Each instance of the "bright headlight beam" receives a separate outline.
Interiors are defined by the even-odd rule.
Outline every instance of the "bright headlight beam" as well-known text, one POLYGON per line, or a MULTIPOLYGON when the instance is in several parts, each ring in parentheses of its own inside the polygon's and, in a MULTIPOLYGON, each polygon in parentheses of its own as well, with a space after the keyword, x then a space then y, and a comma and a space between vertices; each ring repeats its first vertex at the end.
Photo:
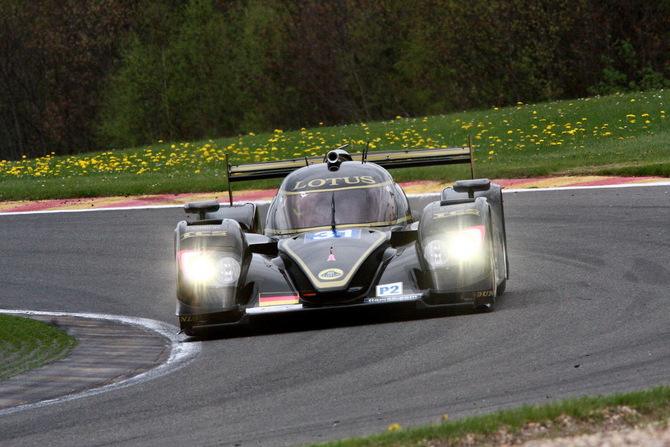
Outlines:
POLYGON ((191 280, 198 282, 206 282, 210 280, 215 276, 216 272, 215 264, 209 255, 203 252, 180 252, 180 265, 185 276, 191 280))
POLYGON ((484 241, 485 230, 485 226, 476 226, 467 229, 445 233, 444 237, 435 239, 427 243, 424 249, 424 257, 431 267, 441 267, 450 263, 469 260, 479 253, 484 241))
POLYGON ((450 255, 455 258, 464 260, 469 259, 477 253, 482 245, 483 241, 483 231, 484 227, 475 227, 470 229, 465 230, 451 234, 447 243, 450 255))
POLYGON ((239 279, 241 272, 241 266, 238 260, 226 253, 207 251, 182 251, 178 253, 179 264, 182 271, 186 278, 192 281, 200 283, 206 283, 213 286, 221 286, 234 284, 239 279))

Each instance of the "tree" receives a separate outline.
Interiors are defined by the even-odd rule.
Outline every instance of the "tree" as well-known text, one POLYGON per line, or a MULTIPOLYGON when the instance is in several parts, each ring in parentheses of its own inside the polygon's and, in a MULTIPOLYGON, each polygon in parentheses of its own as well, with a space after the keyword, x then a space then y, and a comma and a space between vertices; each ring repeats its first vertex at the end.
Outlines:
POLYGON ((99 106, 97 94, 101 87, 109 62, 113 57, 119 33, 127 24, 133 5, 132 0, 37 0, 29 2, 7 0, 0 5, 0 83, 3 95, 0 101, 0 109, 7 110, 9 119, 0 118, 0 135, 7 137, 6 157, 43 155, 53 151, 61 153, 86 151, 95 148, 93 119, 99 106))

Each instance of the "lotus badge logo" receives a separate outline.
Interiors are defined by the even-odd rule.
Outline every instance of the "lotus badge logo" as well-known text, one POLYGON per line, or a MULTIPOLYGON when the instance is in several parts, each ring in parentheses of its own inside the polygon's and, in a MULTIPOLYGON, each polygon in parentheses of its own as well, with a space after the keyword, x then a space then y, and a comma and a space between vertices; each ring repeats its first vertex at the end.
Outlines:
POLYGON ((328 269, 321 271, 318 275, 319 279, 324 280, 333 280, 339 278, 343 275, 343 271, 339 269, 328 269))

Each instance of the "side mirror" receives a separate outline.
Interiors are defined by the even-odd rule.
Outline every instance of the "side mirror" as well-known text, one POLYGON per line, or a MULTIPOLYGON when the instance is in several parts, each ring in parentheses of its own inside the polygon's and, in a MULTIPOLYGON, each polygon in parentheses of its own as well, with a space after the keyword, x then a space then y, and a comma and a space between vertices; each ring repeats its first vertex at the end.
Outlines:
POLYGON ((218 211, 220 207, 219 201, 212 200, 212 201, 189 202, 184 205, 184 209, 187 214, 193 214, 198 213, 200 220, 204 220, 207 213, 218 211))
POLYGON ((491 183, 489 179, 483 178, 484 179, 462 180, 455 182, 453 186, 453 191, 461 193, 467 192, 470 199, 474 198, 474 193, 478 191, 486 191, 490 189, 491 183))

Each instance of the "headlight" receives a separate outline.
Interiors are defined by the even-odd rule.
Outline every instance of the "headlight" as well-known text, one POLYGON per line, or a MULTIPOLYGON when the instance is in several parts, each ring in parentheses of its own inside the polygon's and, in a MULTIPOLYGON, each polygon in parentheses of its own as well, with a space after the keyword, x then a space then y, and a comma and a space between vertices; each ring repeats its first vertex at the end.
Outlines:
POLYGON ((443 236, 428 242, 424 248, 424 257, 431 267, 440 267, 446 265, 468 260, 473 258, 479 253, 484 241, 485 230, 485 226, 476 226, 464 230, 449 232, 443 236))
POLYGON ((438 267, 442 266, 446 264, 447 258, 447 252, 444 246, 444 242, 439 239, 431 241, 425 246, 424 251, 424 256, 426 260, 431 267, 438 267))
POLYGON ((241 271, 241 267, 239 259, 230 253, 190 251, 182 251, 178 253, 179 265, 184 275, 188 280, 199 283, 203 283, 212 286, 221 286, 234 285, 240 277, 241 271))
POLYGON ((231 284, 236 283, 240 276, 241 270, 241 266, 239 262, 231 257, 226 256, 219 259, 216 265, 216 270, 220 276, 220 280, 225 284, 231 284))
POLYGON ((480 227, 475 227, 465 230, 448 234, 447 243, 450 255, 455 259, 464 260, 469 259, 478 253, 483 243, 484 237, 484 226, 480 227))
POLYGON ((188 279, 198 282, 206 282, 212 279, 216 273, 216 268, 212 258, 206 254, 198 253, 191 253, 182 257, 182 270, 188 279))

